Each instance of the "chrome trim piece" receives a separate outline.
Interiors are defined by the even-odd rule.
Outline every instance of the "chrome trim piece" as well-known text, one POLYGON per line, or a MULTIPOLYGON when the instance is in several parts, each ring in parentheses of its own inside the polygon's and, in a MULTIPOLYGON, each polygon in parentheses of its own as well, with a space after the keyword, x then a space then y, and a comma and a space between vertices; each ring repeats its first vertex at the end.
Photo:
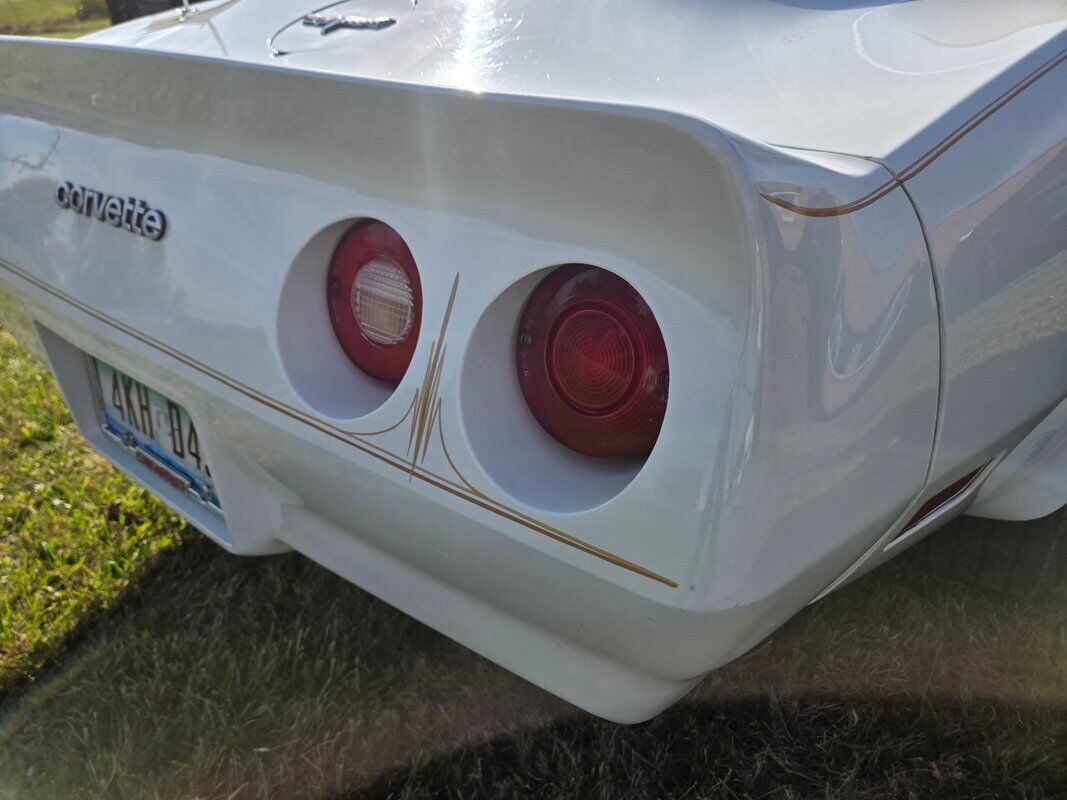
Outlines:
MULTIPOLYGON (((321 27, 321 35, 327 35, 341 28, 356 30, 379 30, 391 27, 398 22, 394 17, 384 16, 367 16, 323 13, 330 9, 349 2, 351 0, 337 0, 309 13, 288 22, 272 34, 267 41, 268 50, 272 56, 286 56, 290 52, 281 50, 274 45, 278 36, 299 22, 308 27, 321 27)), ((412 0, 411 6, 415 9, 418 0, 412 0)))
POLYGON ((321 28, 320 33, 326 35, 342 28, 357 30, 377 30, 386 28, 396 24, 396 19, 387 16, 369 17, 354 15, 338 15, 332 16, 319 13, 312 13, 303 17, 302 25, 321 28))

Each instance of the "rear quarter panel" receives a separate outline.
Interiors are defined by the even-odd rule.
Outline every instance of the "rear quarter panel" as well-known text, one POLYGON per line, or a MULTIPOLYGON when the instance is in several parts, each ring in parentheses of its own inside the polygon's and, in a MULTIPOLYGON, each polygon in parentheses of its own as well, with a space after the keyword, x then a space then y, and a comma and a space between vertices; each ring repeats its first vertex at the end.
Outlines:
POLYGON ((947 111, 939 130, 964 134, 940 154, 925 141, 893 155, 888 162, 903 177, 926 157, 932 161, 906 181, 927 232, 935 274, 940 286, 945 340, 942 422, 933 463, 931 493, 1012 448, 1067 396, 1067 36, 1061 35, 991 82, 964 107, 947 111))

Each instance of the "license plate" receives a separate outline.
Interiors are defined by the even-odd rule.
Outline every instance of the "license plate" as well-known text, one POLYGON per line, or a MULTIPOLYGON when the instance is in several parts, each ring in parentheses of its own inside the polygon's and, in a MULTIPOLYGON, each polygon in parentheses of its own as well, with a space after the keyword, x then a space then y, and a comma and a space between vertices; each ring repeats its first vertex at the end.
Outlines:
POLYGON ((181 405, 103 361, 93 358, 91 362, 97 383, 97 396, 103 430, 111 438, 133 453, 142 465, 175 487, 217 510, 221 510, 212 475, 196 426, 187 410, 181 405))

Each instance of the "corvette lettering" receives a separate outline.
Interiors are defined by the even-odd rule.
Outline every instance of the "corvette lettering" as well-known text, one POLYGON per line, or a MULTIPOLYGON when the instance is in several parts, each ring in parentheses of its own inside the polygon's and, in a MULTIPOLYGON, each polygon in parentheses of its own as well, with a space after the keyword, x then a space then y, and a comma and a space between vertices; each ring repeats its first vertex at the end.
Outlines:
POLYGON ((121 197, 111 195, 66 181, 59 184, 55 192, 55 199, 59 206, 144 237, 153 241, 161 241, 167 230, 167 219, 162 211, 150 207, 143 201, 133 197, 121 197))

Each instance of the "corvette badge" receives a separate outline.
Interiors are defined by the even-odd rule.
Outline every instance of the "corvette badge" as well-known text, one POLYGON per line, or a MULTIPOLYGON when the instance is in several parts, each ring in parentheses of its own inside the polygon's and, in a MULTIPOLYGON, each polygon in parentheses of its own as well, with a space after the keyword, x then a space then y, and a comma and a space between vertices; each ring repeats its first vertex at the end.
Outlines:
POLYGON ((153 241, 159 241, 166 234, 167 222, 164 212, 150 207, 143 201, 133 197, 123 197, 108 195, 96 190, 76 185, 69 181, 58 184, 55 193, 56 202, 61 207, 125 230, 153 241))

